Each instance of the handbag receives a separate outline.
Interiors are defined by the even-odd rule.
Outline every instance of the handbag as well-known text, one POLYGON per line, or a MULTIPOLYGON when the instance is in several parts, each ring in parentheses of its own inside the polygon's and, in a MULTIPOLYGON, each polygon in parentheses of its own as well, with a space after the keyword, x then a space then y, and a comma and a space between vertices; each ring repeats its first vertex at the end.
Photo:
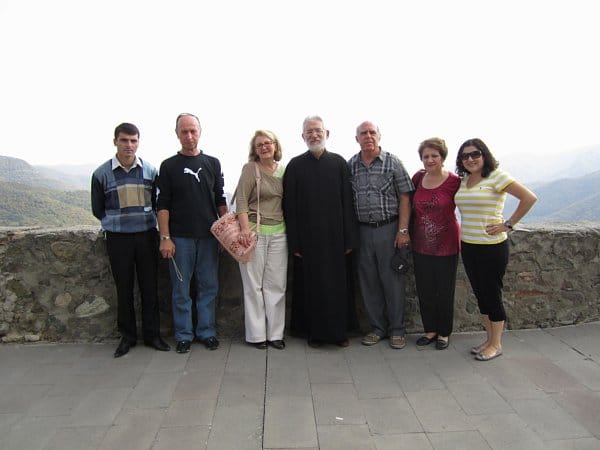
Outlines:
POLYGON ((410 267, 410 250, 406 247, 396 248, 396 249, 391 261, 391 268, 397 273, 403 275, 407 273, 410 267))
MULTIPOLYGON (((249 245, 245 245, 240 242, 241 232, 241 226, 236 213, 228 212, 216 220, 212 225, 210 229, 212 233, 226 251, 236 260, 241 263, 246 263, 250 261, 255 249, 258 237, 256 232, 253 232, 249 245)), ((257 163, 255 163, 256 182, 258 202, 257 209, 257 220, 256 231, 260 226, 260 171, 257 163)))

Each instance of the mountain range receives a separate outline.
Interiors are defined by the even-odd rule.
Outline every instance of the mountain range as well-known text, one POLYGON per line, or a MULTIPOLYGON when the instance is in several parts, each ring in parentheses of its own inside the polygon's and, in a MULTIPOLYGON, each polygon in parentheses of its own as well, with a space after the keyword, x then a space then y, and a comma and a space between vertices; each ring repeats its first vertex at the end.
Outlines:
MULTIPOLYGON (((89 165, 33 166, 21 159, 0 155, 0 226, 68 226, 85 224, 100 225, 91 213, 89 188, 91 175, 95 167, 89 165)), ((600 209, 597 205, 600 200, 600 145, 562 154, 548 155, 542 157, 523 153, 504 158, 500 166, 536 193, 539 200, 522 222, 526 223, 600 221, 600 209)), ((508 195, 506 207, 507 216, 516 208, 517 200, 508 195)))

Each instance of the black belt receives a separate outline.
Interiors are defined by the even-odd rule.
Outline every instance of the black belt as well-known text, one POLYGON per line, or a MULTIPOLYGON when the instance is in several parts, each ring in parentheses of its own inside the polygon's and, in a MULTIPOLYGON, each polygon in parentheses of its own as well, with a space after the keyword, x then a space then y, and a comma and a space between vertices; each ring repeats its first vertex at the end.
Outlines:
POLYGON ((382 221, 363 222, 359 222, 361 226, 362 225, 368 226, 376 228, 389 224, 397 220, 398 220, 398 216, 394 216, 382 221))

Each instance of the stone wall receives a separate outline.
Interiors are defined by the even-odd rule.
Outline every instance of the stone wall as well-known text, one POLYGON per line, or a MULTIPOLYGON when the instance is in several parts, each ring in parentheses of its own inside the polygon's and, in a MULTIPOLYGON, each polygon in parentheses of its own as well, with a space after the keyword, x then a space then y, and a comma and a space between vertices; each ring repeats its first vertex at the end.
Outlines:
MULTIPOLYGON (((106 255, 104 240, 97 227, 82 227, 75 229, 0 229, 0 336, 3 342, 30 341, 94 341, 117 337, 115 290, 106 255)), ((511 256, 504 289, 509 328, 526 328, 556 326, 600 320, 600 224, 564 225, 532 227, 528 230, 518 230, 510 234, 511 256)), ((218 333, 222 336, 243 336, 243 311, 241 299, 241 283, 238 267, 228 254, 221 255, 220 290, 217 306, 218 333)), ((455 331, 480 330, 477 306, 461 264, 459 264, 455 305, 455 331)), ((159 289, 162 333, 171 336, 170 291, 166 261, 160 261, 159 289)), ((412 273, 408 276, 406 321, 408 333, 422 330, 412 273)), ((357 301, 362 327, 367 328, 362 302, 357 293, 357 301)), ((289 294, 288 307, 292 300, 289 294)))

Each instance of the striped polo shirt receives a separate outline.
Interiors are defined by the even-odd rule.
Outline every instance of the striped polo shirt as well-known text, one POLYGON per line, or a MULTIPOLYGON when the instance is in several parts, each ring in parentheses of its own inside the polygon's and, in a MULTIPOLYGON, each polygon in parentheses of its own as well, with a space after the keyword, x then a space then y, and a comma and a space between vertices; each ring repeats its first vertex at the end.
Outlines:
POLYGON ((482 178, 482 180, 471 188, 467 187, 468 175, 463 178, 459 189, 455 196, 455 202, 460 211, 461 219, 461 241, 473 244, 495 244, 500 243, 507 239, 507 234, 503 232, 495 235, 486 234, 486 225, 493 223, 504 223, 503 210, 507 193, 502 191, 515 180, 510 174, 497 168, 486 178, 482 178))

